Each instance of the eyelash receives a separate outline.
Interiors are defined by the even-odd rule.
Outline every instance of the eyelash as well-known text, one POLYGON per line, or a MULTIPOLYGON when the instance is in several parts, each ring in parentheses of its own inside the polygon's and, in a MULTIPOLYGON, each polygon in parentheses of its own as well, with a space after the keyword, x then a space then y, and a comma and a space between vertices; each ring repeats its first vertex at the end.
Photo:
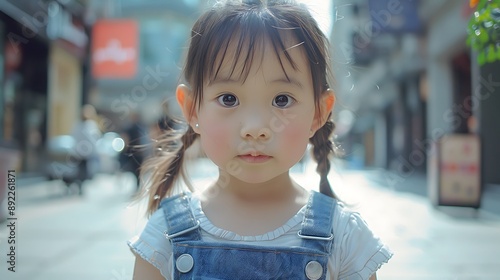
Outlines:
MULTIPOLYGON (((272 105, 276 107, 284 109, 289 107, 295 103, 296 99, 287 94, 278 94, 273 100, 272 105), (277 105, 276 101, 276 97, 277 98, 281 96, 284 96, 288 98, 288 101, 286 106, 282 107, 277 105)), ((239 100, 234 94, 226 93, 217 97, 217 100, 221 106, 228 108, 231 108, 239 105, 239 100), (235 104, 228 105, 224 104, 224 98, 230 96, 235 98, 234 102, 235 104)))
POLYGON ((219 104, 223 106, 223 107, 230 108, 235 106, 234 104, 232 105, 225 105, 223 99, 225 97, 231 96, 235 98, 236 106, 238 105, 239 105, 239 101, 237 97, 235 95, 227 93, 223 94, 221 94, 221 95, 217 97, 217 102, 218 100, 219 104))
POLYGON ((293 105, 296 101, 296 99, 287 94, 280 94, 276 96, 273 100, 273 106, 280 108, 284 109, 289 107, 293 105), (278 107, 277 105, 275 102, 278 97, 281 97, 279 96, 284 96, 288 98, 288 104, 286 106, 282 107, 278 107), (276 106, 274 105, 276 104, 276 106))

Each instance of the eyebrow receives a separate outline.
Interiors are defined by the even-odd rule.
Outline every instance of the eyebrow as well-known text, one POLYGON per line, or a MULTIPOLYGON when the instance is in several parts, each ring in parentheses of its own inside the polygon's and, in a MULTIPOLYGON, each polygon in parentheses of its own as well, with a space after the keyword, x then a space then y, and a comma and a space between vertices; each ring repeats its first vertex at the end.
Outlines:
POLYGON ((284 77, 280 78, 270 81, 270 83, 288 84, 291 84, 297 87, 302 89, 303 87, 303 85, 297 80, 292 77, 286 78, 287 77, 284 77))
MULTIPOLYGON (((285 85, 291 84, 299 88, 304 88, 302 84, 297 80, 292 77, 287 78, 285 77, 282 77, 269 81, 269 83, 274 84, 287 84, 285 85)), ((228 84, 241 83, 241 81, 233 79, 234 78, 217 78, 212 81, 209 82, 210 85, 219 84, 228 84)))

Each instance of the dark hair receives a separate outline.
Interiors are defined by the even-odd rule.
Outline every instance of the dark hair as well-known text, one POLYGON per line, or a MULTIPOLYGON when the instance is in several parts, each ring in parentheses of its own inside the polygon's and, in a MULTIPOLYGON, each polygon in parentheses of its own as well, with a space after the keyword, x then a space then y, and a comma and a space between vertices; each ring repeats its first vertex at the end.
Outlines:
MULTIPOLYGON (((328 80, 330 76, 328 40, 319 28, 306 7, 291 1, 240 1, 220 2, 200 16, 192 28, 190 44, 184 69, 184 79, 193 94, 193 106, 199 106, 203 96, 203 86, 216 78, 226 56, 230 55, 228 51, 230 44, 236 44, 235 51, 229 59, 233 59, 233 73, 239 61, 244 63, 239 77, 245 80, 252 65, 256 51, 260 50, 260 43, 265 41, 270 42, 285 74, 281 54, 283 54, 293 68, 296 65, 286 50, 284 36, 290 36, 299 43, 309 62, 317 111, 321 108, 320 97, 329 88, 328 80)), ((172 187, 180 175, 187 180, 182 168, 185 151, 192 145, 198 136, 189 125, 187 130, 174 134, 170 134, 163 140, 158 142, 161 148, 161 153, 147 162, 144 167, 143 174, 147 174, 151 181, 147 183, 150 201, 148 207, 148 215, 156 210, 161 199, 172 194, 172 187)), ((329 116, 324 126, 320 128, 310 140, 313 147, 313 157, 318 162, 317 172, 321 175, 320 192, 332 197, 336 197, 327 178, 330 168, 330 157, 333 153, 333 144, 330 139, 335 126, 329 116)))

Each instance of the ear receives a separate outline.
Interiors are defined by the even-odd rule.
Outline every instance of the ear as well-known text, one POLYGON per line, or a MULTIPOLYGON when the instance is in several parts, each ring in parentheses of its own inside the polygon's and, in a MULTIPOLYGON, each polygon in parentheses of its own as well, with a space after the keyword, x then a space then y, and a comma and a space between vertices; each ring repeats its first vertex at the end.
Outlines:
POLYGON ((335 97, 334 92, 330 89, 326 89, 322 94, 320 98, 320 110, 316 110, 316 111, 313 122, 311 128, 311 137, 313 136, 315 132, 323 126, 326 122, 334 106, 335 102, 335 97))
POLYGON ((188 86, 184 85, 185 84, 181 84, 177 86, 176 93, 176 98, 186 120, 196 133, 199 133, 199 129, 195 126, 198 122, 198 118, 196 110, 194 106, 194 102, 192 93, 188 86))

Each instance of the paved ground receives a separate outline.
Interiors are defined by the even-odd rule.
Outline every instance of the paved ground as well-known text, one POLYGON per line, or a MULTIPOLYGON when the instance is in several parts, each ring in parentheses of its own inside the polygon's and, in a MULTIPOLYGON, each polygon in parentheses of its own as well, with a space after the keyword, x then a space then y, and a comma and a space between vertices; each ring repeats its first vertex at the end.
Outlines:
MULTIPOLYGON (((130 203, 130 196, 133 191, 133 179, 126 174, 121 177, 101 175, 86 185, 85 194, 81 197, 65 194, 65 189, 58 181, 33 183, 28 186, 19 186, 17 191, 16 228, 16 273, 8 272, 6 262, 9 231, 7 222, 0 224, 0 279, 60 280, 65 279, 91 279, 120 280, 131 279, 134 259, 126 245, 126 240, 141 230, 145 222, 143 217, 144 205, 130 203)), ((500 211, 496 211, 500 202, 500 193, 493 188, 486 191, 484 209, 476 210, 466 208, 432 207, 425 195, 426 179, 414 174, 397 185, 389 186, 380 179, 380 171, 348 171, 339 166, 334 166, 339 171, 329 176, 339 196, 361 213, 374 230, 391 248, 395 254, 392 260, 378 271, 378 279, 427 279, 431 280, 500 279, 500 211)), ((313 174, 312 167, 308 167, 303 174, 298 167, 294 175, 304 186, 317 187, 318 177, 313 174)), ((201 186, 213 173, 213 167, 202 162, 191 167, 197 175, 195 179, 201 186)))

